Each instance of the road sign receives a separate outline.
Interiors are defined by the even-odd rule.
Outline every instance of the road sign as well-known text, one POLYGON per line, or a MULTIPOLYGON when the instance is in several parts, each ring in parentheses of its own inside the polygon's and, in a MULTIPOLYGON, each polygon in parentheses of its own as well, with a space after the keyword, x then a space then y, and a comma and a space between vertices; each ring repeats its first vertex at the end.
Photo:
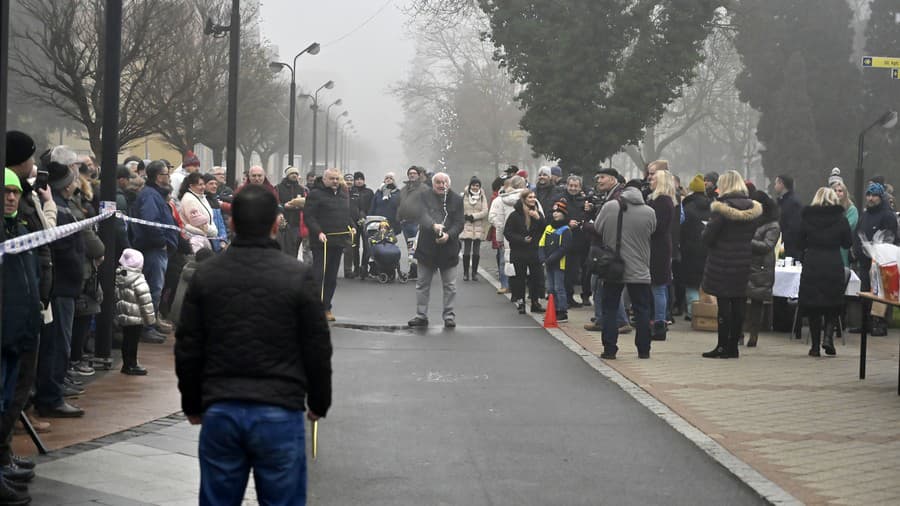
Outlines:
POLYGON ((900 68, 900 57, 880 57, 864 56, 862 59, 862 66, 869 68, 887 68, 896 69, 900 68))

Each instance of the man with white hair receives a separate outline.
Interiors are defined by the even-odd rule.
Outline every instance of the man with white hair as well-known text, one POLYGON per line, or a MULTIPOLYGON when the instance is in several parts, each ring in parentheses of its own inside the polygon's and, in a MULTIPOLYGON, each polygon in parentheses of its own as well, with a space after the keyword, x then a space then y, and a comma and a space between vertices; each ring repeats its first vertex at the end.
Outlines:
POLYGON ((451 179, 446 173, 438 172, 433 176, 431 190, 422 192, 418 197, 419 209, 418 221, 419 233, 415 256, 419 266, 416 284, 416 316, 408 322, 410 327, 427 327, 431 282, 436 271, 440 271, 443 289, 443 304, 442 317, 446 328, 455 328, 454 300, 456 293, 455 283, 460 249, 459 235, 462 231, 464 225, 462 196, 450 191, 451 179))

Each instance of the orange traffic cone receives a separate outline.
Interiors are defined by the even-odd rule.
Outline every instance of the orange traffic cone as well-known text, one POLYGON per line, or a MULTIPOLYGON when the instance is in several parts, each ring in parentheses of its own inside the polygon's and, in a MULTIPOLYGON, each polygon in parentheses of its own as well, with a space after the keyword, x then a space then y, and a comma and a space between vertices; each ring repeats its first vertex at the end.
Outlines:
POLYGON ((543 325, 544 328, 558 328, 555 306, 554 296, 555 295, 551 294, 548 296, 548 300, 546 308, 543 325))

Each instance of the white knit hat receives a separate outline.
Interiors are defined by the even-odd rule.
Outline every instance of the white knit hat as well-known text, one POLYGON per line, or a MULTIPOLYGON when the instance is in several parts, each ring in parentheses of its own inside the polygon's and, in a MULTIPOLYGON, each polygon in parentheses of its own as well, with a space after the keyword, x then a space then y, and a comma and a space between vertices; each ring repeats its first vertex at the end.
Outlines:
POLYGON ((131 248, 126 248, 120 257, 119 262, 121 266, 137 270, 142 270, 144 262, 143 254, 139 251, 131 248))
POLYGON ((828 177, 828 185, 831 186, 838 182, 843 184, 843 180, 841 176, 841 172, 840 168, 836 167, 832 169, 829 179, 828 177))

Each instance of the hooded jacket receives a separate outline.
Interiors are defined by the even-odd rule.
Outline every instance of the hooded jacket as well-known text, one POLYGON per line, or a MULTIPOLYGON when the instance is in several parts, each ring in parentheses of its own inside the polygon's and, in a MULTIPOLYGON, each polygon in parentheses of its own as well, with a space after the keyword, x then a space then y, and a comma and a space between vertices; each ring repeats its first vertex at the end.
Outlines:
POLYGON ((492 202, 490 208, 488 218, 491 224, 495 228, 497 237, 504 237, 504 230, 508 217, 514 210, 514 206, 521 198, 521 194, 524 189, 513 189, 507 192, 499 194, 492 202))
POLYGON ((751 241, 757 226, 757 220, 762 213, 762 205, 742 194, 733 193, 721 196, 711 204, 711 217, 702 235, 702 239, 708 250, 702 285, 704 292, 718 297, 731 298, 746 298, 752 257, 751 241))
POLYGON ((798 245, 800 249, 803 268, 801 275, 798 302, 801 307, 837 307, 843 304, 847 281, 840 249, 850 247, 853 239, 849 224, 844 216, 844 208, 838 204, 831 206, 806 206, 801 213, 802 220, 798 235, 798 245))
POLYGON ((881 203, 876 206, 865 208, 860 217, 854 239, 854 252, 857 258, 869 258, 865 251, 861 246, 861 238, 865 238, 866 241, 873 241, 876 234, 879 234, 879 239, 884 242, 897 244, 900 237, 898 234, 898 226, 896 216, 883 197, 881 203))
POLYGON ((781 233, 778 221, 779 210, 775 202, 770 199, 768 210, 763 206, 764 212, 758 220, 756 229, 751 242, 752 260, 747 294, 750 299, 765 302, 771 302, 775 276, 775 247, 781 233))
POLYGON ((116 294, 116 322, 120 327, 131 326, 153 325, 156 321, 154 308, 149 288, 141 270, 128 267, 119 266, 116 272, 115 288, 116 294))
MULTIPOLYGON (((642 193, 637 188, 627 187, 621 194, 618 200, 611 200, 603 205, 594 223, 595 230, 599 236, 602 246, 614 251, 616 247, 618 215, 620 208, 620 201, 624 201, 626 205, 623 217, 620 255, 625 264, 623 283, 651 284, 650 262, 651 256, 651 236, 657 227, 656 214, 644 201, 642 193)), ((596 246, 592 246, 592 254, 597 253, 596 246)))
POLYGON ((382 184, 380 188, 374 194, 368 215, 385 217, 391 225, 392 229, 396 235, 400 232, 400 225, 397 217, 398 207, 400 196, 400 190, 393 183, 389 188, 386 184, 382 184))
POLYGON ((539 260, 549 269, 566 271, 567 255, 571 250, 573 245, 573 233, 567 224, 567 219, 561 222, 548 224, 545 228, 539 242, 539 260))

